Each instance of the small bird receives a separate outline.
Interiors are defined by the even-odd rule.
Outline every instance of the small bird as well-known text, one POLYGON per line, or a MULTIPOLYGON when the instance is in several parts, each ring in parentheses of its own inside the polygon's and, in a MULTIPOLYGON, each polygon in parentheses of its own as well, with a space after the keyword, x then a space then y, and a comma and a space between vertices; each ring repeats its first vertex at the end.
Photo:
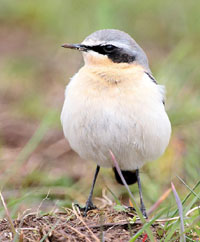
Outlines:
POLYGON ((127 184, 131 184, 138 183, 142 213, 144 217, 148 217, 146 211, 143 200, 139 172, 139 170, 146 162, 155 160, 162 155, 168 145, 171 133, 171 125, 165 110, 165 90, 163 86, 157 84, 149 68, 147 56, 139 45, 126 33, 122 31, 113 29, 105 29, 94 32, 90 35, 80 44, 63 44, 61 47, 79 50, 83 53, 84 65, 72 78, 66 88, 65 95, 65 99, 61 115, 61 121, 63 128, 64 134, 70 145, 73 150, 78 153, 80 157, 86 160, 92 160, 96 162, 97 166, 90 193, 84 209, 84 215, 86 215, 88 210, 95 208, 92 201, 92 196, 97 176, 101 167, 112 167, 114 171, 116 179, 119 183, 123 184, 111 158, 110 151, 114 154, 127 184))

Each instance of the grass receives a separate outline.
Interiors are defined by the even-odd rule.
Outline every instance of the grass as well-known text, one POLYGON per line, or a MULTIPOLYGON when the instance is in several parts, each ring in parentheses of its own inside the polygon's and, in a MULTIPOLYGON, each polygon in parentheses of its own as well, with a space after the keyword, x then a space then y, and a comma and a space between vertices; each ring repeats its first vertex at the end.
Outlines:
MULTIPOLYGON (((159 160, 145 165, 141 173, 144 197, 146 207, 150 208, 166 190, 170 188, 172 180, 182 202, 184 223, 186 234, 186 241, 192 241, 195 236, 199 236, 199 208, 189 215, 189 219, 185 219, 187 213, 193 209, 199 207, 200 177, 199 161, 200 153, 199 147, 200 113, 199 109, 200 99, 199 91, 200 85, 199 52, 198 48, 200 37, 200 22, 199 17, 200 3, 193 0, 189 1, 184 0, 179 3, 172 1, 160 2, 153 0, 147 2, 139 1, 120 0, 114 1, 92 1, 88 0, 84 2, 68 0, 48 1, 32 1, 2 0, 0 4, 0 23, 1 31, 0 36, 1 42, 0 49, 1 53, 0 62, 0 107, 1 111, 0 124, 0 173, 2 193, 9 209, 10 215, 13 219, 28 209, 35 211, 50 189, 49 199, 44 201, 40 209, 42 213, 50 211, 55 207, 60 210, 64 206, 70 206, 73 201, 85 202, 89 190, 94 168, 93 163, 83 162, 71 151, 65 153, 68 144, 55 145, 63 136, 59 119, 63 98, 64 87, 70 78, 82 64, 81 58, 77 53, 67 52, 59 47, 63 42, 80 42, 89 34, 97 29, 108 28, 117 28, 125 31, 135 38, 147 53, 153 74, 158 83, 165 85, 167 89, 166 107, 172 124, 173 130, 171 141, 166 152, 159 160)), ((115 183, 113 175, 109 169, 102 169, 103 171, 98 179, 95 191, 95 196, 101 196, 102 188, 107 186, 110 191, 109 198, 115 202, 115 197, 122 203, 127 203, 128 198, 126 189, 115 183)), ((169 219, 178 216, 177 206, 172 192, 160 204, 153 213, 151 219, 169 219)), ((180 220, 166 221, 163 230, 163 240, 172 241, 180 237, 180 220)), ((138 198, 136 186, 130 186, 132 193, 138 198)), ((4 218, 5 211, 1 208, 0 213, 4 218)))

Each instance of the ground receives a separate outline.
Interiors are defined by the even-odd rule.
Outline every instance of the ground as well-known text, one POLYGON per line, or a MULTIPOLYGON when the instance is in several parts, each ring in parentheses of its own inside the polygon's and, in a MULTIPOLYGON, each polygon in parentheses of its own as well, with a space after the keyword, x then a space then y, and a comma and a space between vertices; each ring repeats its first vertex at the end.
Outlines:
MULTIPOLYGON (((112 207, 106 207, 106 208, 89 211, 87 217, 83 217, 75 208, 71 209, 66 209, 66 212, 42 215, 36 214, 28 214, 14 221, 15 227, 20 240, 25 242, 32 241, 55 241, 53 242, 62 241, 128 241, 135 233, 141 229, 142 225, 139 219, 134 220, 136 214, 129 209, 125 211, 118 211, 112 207)), ((10 226, 7 220, 4 219, 0 221, 0 241, 13 241, 13 235, 11 232, 10 226)), ((151 228, 155 237, 161 239, 156 231, 161 228, 159 224, 154 224, 151 228)), ((144 232, 136 241, 148 241, 144 232)))

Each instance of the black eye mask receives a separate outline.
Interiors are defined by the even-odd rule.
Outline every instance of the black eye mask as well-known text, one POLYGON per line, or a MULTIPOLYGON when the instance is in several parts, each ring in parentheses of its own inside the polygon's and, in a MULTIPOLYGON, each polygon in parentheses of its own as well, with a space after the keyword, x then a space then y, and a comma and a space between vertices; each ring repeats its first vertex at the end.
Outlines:
POLYGON ((109 59, 116 63, 130 63, 134 61, 136 57, 134 56, 136 55, 130 55, 132 54, 128 53, 123 49, 110 44, 108 45, 103 45, 89 46, 85 46, 86 50, 84 51, 90 50, 94 51, 100 54, 107 55, 109 59))

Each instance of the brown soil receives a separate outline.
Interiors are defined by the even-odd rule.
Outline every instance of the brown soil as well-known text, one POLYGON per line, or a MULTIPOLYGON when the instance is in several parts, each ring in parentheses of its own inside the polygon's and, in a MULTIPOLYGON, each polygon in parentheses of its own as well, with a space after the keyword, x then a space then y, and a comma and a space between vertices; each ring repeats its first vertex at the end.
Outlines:
MULTIPOLYGON (((62 213, 48 214, 43 216, 35 214, 28 214, 21 218, 14 221, 15 230, 18 237, 18 241, 28 242, 29 241, 50 241, 54 242, 61 241, 122 241, 129 241, 130 238, 141 229, 142 225, 139 219, 132 223, 131 222, 135 215, 131 210, 123 211, 118 211, 112 207, 105 207, 107 208, 89 211, 87 217, 83 217, 78 209, 66 209, 66 212, 62 213)), ((9 223, 6 219, 0 220, 0 241, 13 241, 14 236, 11 231, 9 223)), ((159 239, 156 233, 157 228, 161 226, 155 223, 151 228, 155 237, 159 239)), ((148 241, 144 232, 136 241, 148 241)))

